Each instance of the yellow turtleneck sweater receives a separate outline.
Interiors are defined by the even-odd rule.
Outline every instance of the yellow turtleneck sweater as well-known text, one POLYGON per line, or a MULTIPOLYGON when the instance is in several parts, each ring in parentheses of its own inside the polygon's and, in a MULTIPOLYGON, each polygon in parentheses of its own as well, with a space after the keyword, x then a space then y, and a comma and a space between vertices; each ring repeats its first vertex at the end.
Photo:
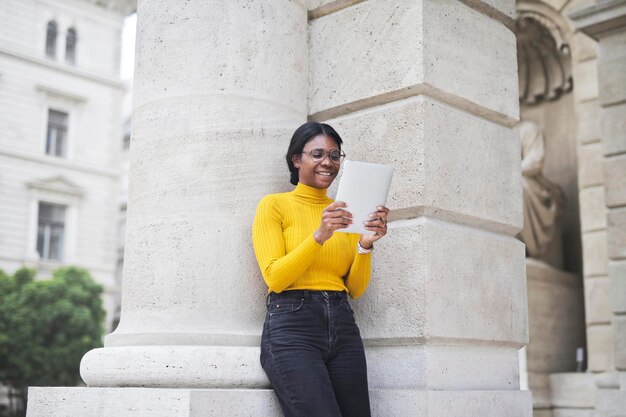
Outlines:
POLYGON ((357 254, 357 243, 361 235, 337 232, 321 246, 314 240, 313 234, 320 225, 322 211, 334 201, 328 197, 325 189, 318 189, 299 183, 292 192, 266 195, 259 203, 253 225, 253 243, 256 256, 262 275, 270 291, 279 293, 285 290, 324 290, 347 291, 353 299, 361 296, 368 286, 371 272, 371 254, 357 254))

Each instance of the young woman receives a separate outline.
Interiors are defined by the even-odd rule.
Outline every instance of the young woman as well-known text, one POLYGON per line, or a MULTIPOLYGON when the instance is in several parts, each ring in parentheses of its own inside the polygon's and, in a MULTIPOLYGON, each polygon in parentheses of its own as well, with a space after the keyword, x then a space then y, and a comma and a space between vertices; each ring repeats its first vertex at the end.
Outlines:
POLYGON ((292 137, 286 157, 295 189, 291 192, 267 195, 259 202, 253 227, 253 240, 256 257, 269 292, 261 345, 261 364, 274 388, 285 417, 370 417, 366 364, 363 345, 347 296, 356 299, 364 293, 370 280, 373 243, 386 234, 388 209, 380 206, 365 226, 373 235, 334 233, 352 223, 352 215, 344 202, 335 202, 327 196, 327 189, 336 177, 345 155, 341 150, 342 140, 335 130, 327 124, 309 122, 299 127, 292 137))

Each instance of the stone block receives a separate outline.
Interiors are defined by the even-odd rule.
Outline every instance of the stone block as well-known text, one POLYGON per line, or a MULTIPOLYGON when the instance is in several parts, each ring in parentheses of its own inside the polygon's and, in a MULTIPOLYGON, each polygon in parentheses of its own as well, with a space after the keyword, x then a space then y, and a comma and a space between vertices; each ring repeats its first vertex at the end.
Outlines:
MULTIPOLYGON (((607 243, 608 257, 611 259, 626 259, 626 208, 617 208, 609 210, 607 218, 607 236, 608 240, 607 243)), ((622 179, 626 182, 626 176, 622 179)))
POLYGON ((378 345, 401 342, 405 344, 420 343, 455 344, 461 340, 473 340, 485 345, 504 345, 521 347, 527 340, 527 303, 524 273, 524 245, 513 238, 424 217, 412 220, 393 222, 385 241, 377 245, 373 261, 373 278, 367 293, 353 304, 363 337, 378 345))
POLYGON ((619 156, 613 156, 605 158, 604 163, 605 195, 607 207, 614 207, 626 205, 626 153, 619 156))
POLYGON ((387 346, 376 346, 377 341, 366 341, 375 345, 366 347, 369 385, 370 389, 394 389, 398 390, 411 389, 460 390, 462 389, 477 390, 519 389, 518 349, 514 348, 486 346, 443 346, 439 345, 387 346))
MULTIPOLYGON (((617 369, 622 371, 626 371, 626 316, 622 315, 615 315, 612 322, 613 330, 613 346, 614 364, 617 369)), ((622 387, 625 391, 626 391, 626 387, 622 387)))
POLYGON ((421 1, 401 0, 392 2, 384 0, 370 0, 312 21, 310 25, 310 73, 309 110, 312 115, 343 106, 343 113, 355 108, 362 108, 425 92, 440 97, 476 112, 487 112, 497 118, 510 122, 518 118, 517 75, 514 34, 500 23, 458 2, 421 1))
POLYGON ((349 159, 386 163, 394 166, 395 170, 387 205, 394 210, 392 218, 411 218, 420 215, 431 215, 457 222, 481 226, 513 235, 522 227, 521 182, 519 155, 519 142, 510 129, 460 111, 429 98, 422 96, 362 111, 328 121, 346 138, 345 150, 349 159))
MULTIPOLYGON (((225 2, 219 9, 209 2, 200 2, 191 7, 168 8, 171 2, 163 1, 140 4, 141 30, 137 31, 137 62, 143 64, 137 66, 133 89, 133 105, 136 110, 151 113, 153 121, 160 121, 172 130, 185 131, 204 126, 208 129, 219 129, 228 126, 279 126, 290 119, 306 120, 307 70, 307 14, 304 0, 268 5, 264 2, 248 3, 240 0, 225 2), (182 112, 184 121, 171 119, 182 112)), ((133 126, 133 132, 145 132, 133 126)))
POLYGON ((532 411, 531 394, 527 391, 517 391, 513 390, 503 391, 490 390, 482 391, 415 391, 411 390, 397 391, 373 390, 371 393, 372 417, 413 417, 417 416, 434 417, 463 417, 467 416, 498 417, 504 416, 511 417, 531 417, 532 411))
POLYGON ((581 146, 578 149, 578 179, 581 189, 604 184, 604 179, 603 162, 604 160, 601 143, 594 143, 581 146))
MULTIPOLYGON (((34 387, 29 389, 29 405, 26 417, 100 417, 105 416, 128 417, 221 417, 226 416, 249 417, 275 417, 282 414, 272 390, 256 390, 232 389, 210 390, 127 388, 44 388, 34 387)), ((459 417, 468 415, 486 417, 531 417, 531 396, 529 392, 511 390, 459 391, 383 390, 370 390, 372 417, 412 417, 416 415, 428 417, 459 417)))
MULTIPOLYGON (((598 43, 592 38, 587 35, 583 32, 578 31, 573 35, 572 48, 572 56, 575 63, 586 61, 597 57, 598 43)), ((559 2, 563 3, 567 0, 555 0, 559 2)))
MULTIPOLYGON (((596 405, 596 415, 593 417, 623 417, 626 409, 626 393, 624 388, 622 385, 622 389, 602 389, 598 390, 598 393, 596 405)), ((625 374, 622 371, 621 374, 625 374)))
POLYGON ((608 278, 602 277, 597 277, 593 278, 589 278, 585 280, 585 306, 586 324, 603 324, 610 323, 612 315, 609 300, 609 282, 608 278))
POLYGON ((613 330, 610 324, 604 324, 600 325, 591 325, 587 327, 587 340, 588 362, 588 369, 593 372, 600 372, 608 370, 613 366, 613 330))
POLYGON ((599 1, 597 0, 569 0, 564 6, 561 11, 564 16, 594 5, 599 1))
POLYGON ((611 104, 626 101, 626 31, 621 30, 615 31, 605 36, 603 36, 599 44, 599 54, 600 58, 598 62, 599 86, 600 98, 603 105, 611 104))
POLYGON ((527 371, 532 372, 542 372, 546 373, 567 371, 575 368, 576 347, 584 346, 584 317, 581 279, 574 274, 561 271, 542 262, 527 258, 526 267, 529 309, 529 343, 526 349, 527 355, 527 371))
POLYGON ((552 403, 551 402, 551 394, 549 373, 539 372, 528 372, 528 389, 532 392, 533 402, 533 417, 536 417, 538 409, 548 409, 544 411, 550 411, 552 403))
POLYGON ((600 231, 584 233, 582 241, 583 245, 583 271, 585 277, 606 276, 608 271, 607 242, 607 234, 605 230, 600 231))
POLYGON ((603 150, 605 155, 611 155, 626 152, 626 103, 610 106, 602 109, 602 140, 603 150))
POLYGON ((595 404, 595 397, 596 389, 593 373, 556 373, 550 375, 550 382, 552 394, 552 403, 555 408, 593 408, 595 404))
POLYGON ((609 261, 609 274, 610 296, 610 304, 613 312, 621 314, 626 313, 626 260, 621 260, 617 261, 609 261))
POLYGON ((572 64, 572 71, 575 88, 574 91, 575 98, 577 102, 584 102, 598 98, 599 93, 598 88, 598 82, 597 59, 592 59, 582 62, 572 64))
POLYGON ((280 415, 280 409, 272 389, 173 389, 163 388, 159 389, 149 388, 102 388, 90 387, 76 388, 56 387, 52 388, 32 387, 29 390, 29 399, 27 417, 98 417, 105 416, 128 417, 218 417, 229 416, 252 417, 274 417, 280 415))
POLYGON ((576 103, 576 111, 578 127, 578 142, 583 145, 589 143, 600 142, 602 135, 601 122, 602 118, 600 116, 601 108, 598 99, 576 103))
POLYGON ((605 198, 604 187, 600 186, 592 186, 594 187, 582 189, 579 194, 580 208, 580 214, 581 230, 584 232, 598 231, 599 230, 606 229, 607 221, 607 211, 605 203, 605 198))

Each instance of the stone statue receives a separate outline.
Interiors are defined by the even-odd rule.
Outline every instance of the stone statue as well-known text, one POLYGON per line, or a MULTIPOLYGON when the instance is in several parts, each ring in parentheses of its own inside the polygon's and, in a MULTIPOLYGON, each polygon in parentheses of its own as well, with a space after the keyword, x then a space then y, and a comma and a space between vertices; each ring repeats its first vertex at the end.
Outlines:
POLYGON ((521 143, 524 225, 518 237, 526 244, 527 255, 534 258, 539 258, 546 253, 552 240, 559 237, 557 233, 558 227, 557 223, 559 216, 564 212, 565 198, 562 190, 543 176, 542 172, 545 154, 543 133, 536 123, 528 121, 522 121, 515 127, 521 139, 521 143))

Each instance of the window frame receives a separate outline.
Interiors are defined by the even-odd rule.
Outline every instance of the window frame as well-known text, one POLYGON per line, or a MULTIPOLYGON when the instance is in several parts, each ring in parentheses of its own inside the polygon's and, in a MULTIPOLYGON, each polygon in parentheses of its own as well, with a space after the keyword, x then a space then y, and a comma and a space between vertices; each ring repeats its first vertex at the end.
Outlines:
POLYGON ((33 181, 27 184, 29 196, 29 212, 28 235, 24 255, 24 259, 31 259, 43 270, 52 270, 63 264, 70 264, 76 261, 77 218, 79 209, 82 205, 84 197, 83 191, 68 183, 64 177, 55 177, 44 180, 33 181), (63 256, 62 261, 39 258, 38 250, 39 204, 41 203, 60 205, 65 207, 65 222, 62 252, 63 256))
POLYGON ((58 53, 59 26, 59 24, 55 19, 51 19, 47 21, 45 28, 44 45, 44 53, 47 58, 56 61, 58 53), (50 38, 51 24, 54 28, 54 38, 50 42, 50 38), (49 50, 51 47, 51 51, 49 50))
POLYGON ((46 125, 45 150, 45 154, 49 156, 62 158, 67 159, 68 150, 70 113, 66 111, 62 111, 52 107, 48 107, 46 125), (54 145, 54 152, 48 152, 50 139, 51 127, 51 112, 54 112, 65 115, 66 121, 65 125, 58 125, 59 128, 52 130, 55 132, 54 145), (64 141, 62 150, 61 154, 57 154, 58 144, 58 139, 57 141, 58 132, 63 130, 60 128, 64 128, 64 141))
POLYGON ((56 262, 63 263, 66 257, 65 250, 65 246, 67 230, 67 220, 68 206, 63 204, 47 202, 49 201, 39 200, 37 206, 37 235, 36 250, 39 256, 39 259, 45 262, 56 262), (54 206, 63 209, 63 217, 62 222, 50 220, 49 222, 44 223, 44 228, 43 247, 41 253, 39 250, 39 243, 40 229, 42 225, 41 210, 42 205, 54 206), (50 257, 50 251, 52 236, 52 228, 56 226, 58 228, 60 222, 62 232, 59 247, 59 258, 54 258, 50 257))
POLYGON ((65 39, 65 62, 71 65, 76 66, 77 62, 77 56, 78 36, 78 32, 75 26, 71 26, 66 30, 65 39), (73 32, 73 38, 72 53, 70 58, 69 50, 70 51, 69 45, 70 35, 73 32))

